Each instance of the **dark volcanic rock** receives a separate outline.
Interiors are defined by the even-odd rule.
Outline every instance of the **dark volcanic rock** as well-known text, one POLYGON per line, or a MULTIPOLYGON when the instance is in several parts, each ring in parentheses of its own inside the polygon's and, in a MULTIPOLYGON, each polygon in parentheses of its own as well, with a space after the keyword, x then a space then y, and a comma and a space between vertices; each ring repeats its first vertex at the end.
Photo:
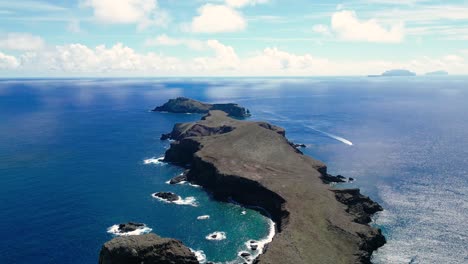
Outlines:
POLYGON ((244 252, 240 253, 240 256, 244 258, 250 257, 251 255, 251 254, 247 252, 244 252))
POLYGON ((169 184, 177 184, 182 182, 187 181, 187 179, 186 172, 183 173, 173 178, 169 181, 169 184))
POLYGON ((99 264, 149 264, 153 263, 162 264, 198 264, 196 256, 186 247, 179 241, 174 239, 162 238, 154 234, 146 234, 146 235, 122 237, 115 238, 105 243, 100 251, 99 264))
POLYGON ((197 101, 189 98, 180 97, 175 99, 170 99, 168 102, 161 106, 156 107, 153 111, 161 112, 182 113, 201 113, 199 114, 207 113, 211 110, 219 110, 225 112, 232 117, 242 118, 250 116, 250 111, 236 104, 209 104, 197 101))
POLYGON ((160 138, 160 140, 166 140, 171 139, 171 133, 166 133, 168 134, 162 134, 160 138))
POLYGON ((359 189, 340 189, 338 190, 333 190, 338 201, 348 206, 348 212, 355 216, 355 222, 363 224, 371 223, 371 216, 377 212, 384 209, 377 203, 373 201, 368 197, 361 194, 359 189))
POLYGON ((121 233, 126 233, 134 231, 141 228, 145 226, 146 225, 142 223, 138 223, 130 222, 129 223, 123 224, 119 224, 118 232, 119 231, 121 233))
POLYGON ((346 179, 346 177, 340 175, 336 176, 334 176, 329 174, 325 174, 321 176, 322 181, 327 184, 332 183, 342 183, 347 182, 346 179))
POLYGON ((179 200, 180 198, 179 196, 173 193, 169 192, 156 192, 158 193, 154 193, 153 196, 158 197, 167 201, 172 202, 179 200))
POLYGON ((293 146, 296 148, 306 148, 307 146, 305 144, 299 143, 293 143, 293 146))

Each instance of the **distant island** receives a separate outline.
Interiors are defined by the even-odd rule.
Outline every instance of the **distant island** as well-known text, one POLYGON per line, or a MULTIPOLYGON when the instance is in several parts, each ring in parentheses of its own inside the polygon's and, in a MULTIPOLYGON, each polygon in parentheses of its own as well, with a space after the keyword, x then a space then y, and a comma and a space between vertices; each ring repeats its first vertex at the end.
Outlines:
MULTIPOLYGON (((360 193, 359 189, 335 189, 328 183, 337 183, 351 180, 340 175, 334 176, 327 173, 327 165, 304 154, 286 138, 286 133, 283 128, 264 122, 244 121, 228 117, 228 112, 217 110, 209 110, 220 106, 206 104, 187 98, 172 99, 161 107, 155 107, 156 111, 192 112, 197 113, 208 112, 200 121, 175 124, 171 132, 162 137, 173 141, 165 154, 164 161, 186 168, 183 178, 178 175, 173 182, 182 180, 199 185, 212 193, 213 198, 222 201, 235 201, 241 204, 266 211, 273 222, 274 235, 264 251, 250 241, 250 250, 257 253, 254 260, 249 252, 240 252, 246 263, 291 263, 300 264, 323 263, 359 263, 370 264, 372 252, 385 244, 386 240, 380 229, 370 226, 371 216, 382 209, 380 205, 360 193)), ((178 241, 153 235, 144 235, 136 237, 130 236, 115 238, 103 245, 100 256, 100 264, 137 264, 170 258, 167 262, 154 263, 193 263, 195 255, 178 241)), ((249 112, 245 108, 232 104, 223 104, 228 106, 226 110, 236 109, 232 114, 243 116, 249 112)), ((133 223, 119 225, 119 229, 132 229, 141 227, 133 223)), ((160 196, 177 199, 177 194, 159 192, 160 196)))
POLYGON ((435 71, 426 73, 426 76, 446 76, 450 74, 446 71, 440 70, 439 71, 435 71))
POLYGON ((405 69, 392 69, 394 70, 390 70, 386 71, 380 75, 368 75, 368 77, 395 77, 412 76, 416 76, 416 73, 410 71, 405 69))
POLYGON ((227 104, 210 104, 183 97, 179 97, 175 99, 170 99, 168 102, 161 106, 156 107, 153 111, 159 112, 182 113, 194 113, 205 114, 212 110, 220 110, 225 112, 231 117, 242 118, 250 116, 250 111, 236 104, 231 103, 227 104))

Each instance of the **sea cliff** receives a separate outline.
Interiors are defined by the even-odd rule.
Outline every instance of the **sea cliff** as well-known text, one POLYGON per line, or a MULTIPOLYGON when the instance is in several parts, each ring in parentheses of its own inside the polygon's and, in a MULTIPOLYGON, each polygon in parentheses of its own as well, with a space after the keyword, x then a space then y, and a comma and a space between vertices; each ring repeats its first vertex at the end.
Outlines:
POLYGON ((242 204, 266 210, 276 225, 277 233, 265 252, 256 259, 256 263, 334 264, 339 263, 370 263, 372 252, 386 243, 385 239, 380 230, 370 226, 371 216, 383 207, 360 193, 359 189, 334 189, 327 183, 344 181, 342 176, 336 177, 328 174, 326 164, 303 154, 288 140, 284 129, 265 122, 254 122, 237 120, 229 117, 227 112, 211 109, 201 120, 196 122, 176 124, 170 133, 163 135, 162 139, 172 139, 171 147, 166 151, 164 161, 185 167, 184 179, 202 186, 217 199, 224 201, 233 200, 242 204))

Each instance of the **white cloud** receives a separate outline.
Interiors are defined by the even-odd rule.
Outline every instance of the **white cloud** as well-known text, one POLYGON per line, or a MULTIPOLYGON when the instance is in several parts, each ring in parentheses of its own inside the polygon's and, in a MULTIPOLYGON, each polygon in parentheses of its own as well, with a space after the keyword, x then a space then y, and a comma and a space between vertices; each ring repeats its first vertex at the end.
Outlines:
POLYGON ((19 65, 19 63, 16 57, 4 54, 5 53, 0 52, 0 69, 13 69, 18 67, 19 65))
POLYGON ((58 46, 38 52, 28 52, 17 58, 0 53, 0 67, 5 68, 20 74, 32 73, 36 76, 44 75, 49 76, 158 76, 299 76, 336 75, 358 75, 379 74, 386 70, 398 68, 408 69, 421 74, 437 70, 445 70, 452 74, 468 74, 468 58, 462 56, 462 51, 437 58, 431 57, 417 57, 407 60, 400 61, 386 60, 373 60, 361 61, 338 59, 333 60, 308 54, 295 54, 273 47, 269 47, 252 55, 240 57, 232 47, 215 40, 209 40, 204 42, 205 48, 213 50, 213 55, 186 59, 164 56, 153 52, 145 53, 140 53, 120 43, 110 47, 102 45, 93 48, 80 44, 73 44, 58 46))
POLYGON ((193 39, 182 39, 169 37, 168 35, 164 34, 163 34, 154 38, 150 38, 145 41, 145 46, 175 46, 184 45, 194 50, 201 50, 205 48, 206 47, 206 43, 202 41, 193 39))
POLYGON ((402 42, 405 36, 405 32, 403 22, 392 26, 388 29, 378 23, 374 18, 366 21, 360 21, 354 11, 344 10, 333 13, 332 17, 331 26, 333 30, 342 40, 353 41, 375 42, 396 43, 402 42))
POLYGON ((207 4, 199 8, 198 12, 199 16, 194 17, 191 24, 191 29, 193 32, 204 33, 209 33, 232 32, 239 31, 245 29, 247 25, 246 21, 242 14, 230 7, 223 5, 219 5, 207 4))
POLYGON ((38 50, 44 48, 45 44, 44 40, 40 37, 27 33, 9 33, 0 37, 0 49, 13 50, 25 51, 38 50))
POLYGON ((156 0, 118 0, 120 1, 112 0, 86 0, 81 4, 85 7, 93 8, 94 16, 98 21, 105 23, 126 24, 137 24, 141 29, 152 25, 165 25, 168 21, 168 13, 159 10, 156 0))
POLYGON ((233 7, 238 8, 244 7, 248 5, 253 5, 266 3, 270 0, 226 0, 226 4, 229 6, 233 7))
POLYGON ((316 24, 318 25, 314 25, 312 29, 313 31, 313 32, 328 36, 328 35, 332 35, 331 34, 329 27, 325 25, 321 24, 316 24))
POLYGON ((208 71, 231 70, 235 71, 239 69, 241 61, 235 51, 231 46, 227 46, 221 43, 217 40, 208 40, 206 44, 210 48, 214 51, 215 55, 214 57, 203 57, 194 59, 195 65, 198 70, 208 71))

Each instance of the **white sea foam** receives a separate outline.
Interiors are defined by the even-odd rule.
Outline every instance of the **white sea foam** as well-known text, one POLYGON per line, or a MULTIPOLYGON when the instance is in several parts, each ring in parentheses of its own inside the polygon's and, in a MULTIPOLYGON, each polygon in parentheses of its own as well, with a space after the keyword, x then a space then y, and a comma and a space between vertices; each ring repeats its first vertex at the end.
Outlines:
POLYGON ((146 234, 151 232, 153 230, 145 225, 136 229, 136 230, 129 232, 120 232, 119 229, 119 225, 113 225, 107 229, 107 232, 117 236, 130 236, 146 234))
POLYGON ((258 241, 254 240, 248 240, 245 244, 248 250, 247 252, 252 253, 252 257, 248 260, 248 259, 245 260, 249 263, 253 263, 253 259, 254 261, 259 255, 263 254, 267 245, 267 244, 271 243, 275 235, 276 225, 271 219, 268 219, 269 223, 269 231, 268 235, 264 238, 258 241), (254 250, 251 250, 251 245, 256 245, 258 249, 254 250))
POLYGON ((336 140, 348 145, 352 146, 353 144, 352 142, 342 137, 326 132, 319 130, 311 126, 307 126, 308 128, 318 132, 336 140))
POLYGON ((174 203, 180 205, 188 205, 196 207, 198 206, 198 204, 195 197, 187 197, 183 199, 181 197, 180 199, 173 202, 174 203))
POLYGON ((158 196, 157 197, 155 192, 154 194, 153 192, 152 197, 163 202, 167 203, 171 203, 179 205, 188 205, 196 207, 198 206, 198 204, 195 197, 189 197, 183 198, 179 196, 178 195, 178 200, 172 201, 167 200, 162 198, 158 196))
POLYGON ((206 263, 206 256, 203 250, 195 250, 191 248, 189 248, 191 252, 195 255, 197 259, 200 264, 206 263))
POLYGON ((242 211, 241 213, 242 215, 246 215, 248 213, 246 211, 242 211))
POLYGON ((201 215, 203 216, 199 216, 198 215, 197 220, 205 220, 210 219, 210 216, 208 215, 201 215))
POLYGON ((164 157, 158 157, 160 158, 153 157, 152 158, 146 159, 144 160, 144 164, 148 165, 149 164, 162 165, 166 164, 164 162, 164 157))
POLYGON ((226 234, 225 232, 216 231, 218 232, 214 232, 210 234, 205 237, 208 240, 213 240, 218 241, 227 239, 226 234))

